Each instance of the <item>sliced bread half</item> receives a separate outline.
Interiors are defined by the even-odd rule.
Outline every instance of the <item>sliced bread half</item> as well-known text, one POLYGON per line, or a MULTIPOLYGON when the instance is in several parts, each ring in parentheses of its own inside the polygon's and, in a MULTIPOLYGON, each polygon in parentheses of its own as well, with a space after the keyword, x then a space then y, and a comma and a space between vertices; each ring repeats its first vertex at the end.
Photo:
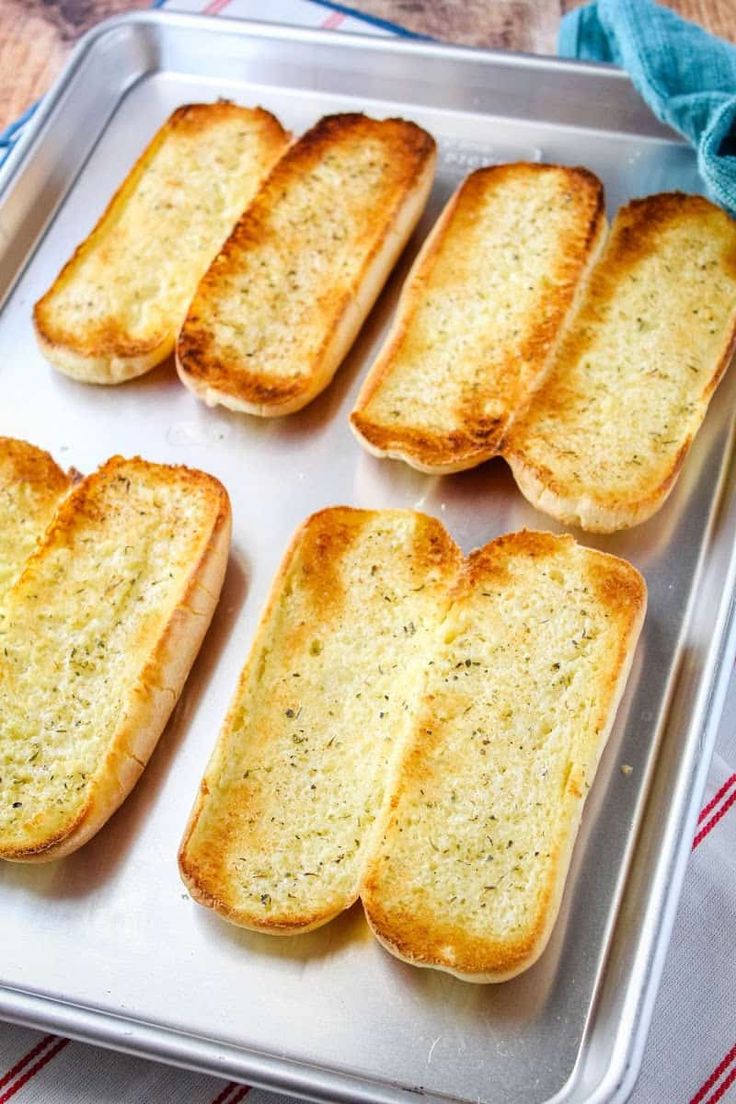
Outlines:
POLYGON ((302 933, 325 923, 356 900, 363 869, 390 784, 393 760, 408 725, 431 634, 441 619, 461 556, 439 521, 407 511, 369 511, 333 507, 309 518, 296 534, 277 576, 237 691, 202 784, 180 851, 180 870, 192 896, 235 924, 274 934, 302 933))
POLYGON ((177 366, 181 380, 203 401, 266 417, 294 412, 304 406, 327 386, 352 343, 423 210, 434 175, 435 142, 415 124, 399 119, 377 121, 355 113, 325 117, 294 144, 275 168, 199 285, 177 344, 177 366))
POLYGON ((44 538, 5 597, 0 614, 0 858, 24 861, 55 859, 74 850, 93 835, 122 802, 139 777, 178 698, 216 606, 226 566, 231 529, 228 496, 219 482, 205 473, 115 457, 77 486, 62 502, 44 538))
POLYGON ((601 182, 586 169, 521 163, 482 168, 471 174, 452 197, 420 253, 404 286, 395 321, 362 389, 350 422, 360 442, 375 455, 399 458, 422 471, 442 473, 467 469, 495 455, 512 419, 522 410, 545 376, 577 294, 606 232, 601 182))
POLYGON ((35 330, 43 356, 64 373, 87 383, 116 384, 146 372, 170 355, 196 285, 270 168, 286 148, 289 137, 274 116, 260 108, 248 109, 222 100, 216 103, 187 105, 176 110, 139 158, 90 235, 79 247, 34 310, 35 330))
POLYGON ((620 559, 578 546, 570 536, 523 532, 502 537, 472 555, 457 585, 412 715, 411 729, 392 794, 390 818, 366 868, 360 891, 370 926, 381 943, 395 955, 415 965, 439 968, 473 982, 500 982, 528 968, 543 951, 557 915, 583 805, 614 718, 645 612, 646 587, 637 570, 620 559))
POLYGON ((548 378, 527 409, 512 426, 503 450, 522 493, 538 508, 566 522, 592 531, 609 532, 641 523, 659 509, 671 491, 715 389, 732 356, 736 339, 736 221, 701 196, 671 193, 634 200, 619 212, 599 263, 591 275, 580 310, 564 338, 548 378))

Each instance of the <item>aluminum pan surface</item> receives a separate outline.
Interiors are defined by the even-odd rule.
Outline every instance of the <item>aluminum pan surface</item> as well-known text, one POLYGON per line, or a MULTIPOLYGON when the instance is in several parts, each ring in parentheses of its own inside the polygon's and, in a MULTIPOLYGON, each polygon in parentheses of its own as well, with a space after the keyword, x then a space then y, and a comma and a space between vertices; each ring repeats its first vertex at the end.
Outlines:
POLYGON ((199 466, 223 479, 233 500, 234 542, 223 598, 175 715, 136 791, 99 836, 74 856, 48 867, 0 869, 2 1014, 138 1051, 319 1096, 389 1100, 412 1094, 514 1104, 610 1097, 631 1059, 627 1036, 637 1025, 642 973, 657 975, 653 946, 669 881, 684 862, 675 841, 697 802, 700 727, 716 714, 723 685, 713 689, 714 660, 724 645, 734 516, 714 518, 730 445, 734 384, 727 377, 671 499, 656 518, 630 533, 584 541, 630 559, 645 573, 650 589, 649 614, 625 700, 586 810, 560 917, 546 954, 527 975, 498 987, 478 987, 396 962, 371 941, 358 908, 318 932, 281 942, 231 928, 190 901, 178 879, 174 857, 187 814, 237 677, 269 583, 291 532, 308 512, 329 504, 414 507, 438 515, 466 550, 510 529, 561 528, 525 504, 501 460, 453 477, 430 477, 361 452, 345 418, 390 317, 403 274, 443 201, 467 169, 488 161, 534 159, 586 165, 602 176, 611 212, 631 195, 671 188, 699 191, 693 155, 645 114, 618 73, 451 49, 258 29, 179 17, 141 16, 124 19, 93 36, 60 86, 59 97, 15 161, 16 176, 0 213, 0 231, 8 243, 0 275, 7 284, 39 241, 0 317, 0 433, 28 438, 86 472, 114 451, 199 466), (327 111, 358 109, 412 117, 440 139, 440 166, 428 213, 332 387, 301 414, 267 422, 201 406, 178 383, 170 364, 117 389, 86 388, 54 373, 36 351, 29 318, 32 304, 94 221, 145 142, 177 104, 220 95, 265 105, 297 132, 327 111), (640 836, 635 834, 651 774, 654 793, 640 836), (626 894, 623 873, 634 856, 626 894), (664 751, 654 771, 656 740, 664 751))

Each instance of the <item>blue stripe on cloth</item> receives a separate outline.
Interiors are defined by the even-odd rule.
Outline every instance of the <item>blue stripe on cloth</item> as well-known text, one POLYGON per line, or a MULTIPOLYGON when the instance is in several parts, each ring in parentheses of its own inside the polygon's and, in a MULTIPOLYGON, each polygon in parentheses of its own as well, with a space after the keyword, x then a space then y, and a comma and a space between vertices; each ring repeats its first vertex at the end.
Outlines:
POLYGON ((30 120, 37 109, 41 101, 39 100, 26 109, 21 116, 8 126, 0 135, 0 167, 9 155, 17 141, 21 137, 25 124, 30 120))

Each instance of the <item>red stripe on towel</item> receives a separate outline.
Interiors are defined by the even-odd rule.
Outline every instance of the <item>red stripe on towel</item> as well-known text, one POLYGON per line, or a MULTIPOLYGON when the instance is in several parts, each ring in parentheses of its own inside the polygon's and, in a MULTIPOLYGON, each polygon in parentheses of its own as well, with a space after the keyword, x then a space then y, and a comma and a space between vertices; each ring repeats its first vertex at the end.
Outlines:
POLYGON ((51 1044, 55 1040, 56 1036, 52 1035, 46 1035, 11 1068, 0 1080, 0 1089, 2 1088, 15 1078, 33 1059, 51 1044))
POLYGON ((734 790, 720 806, 716 812, 698 832, 695 837, 692 845, 694 850, 712 830, 736 802, 736 790, 734 790))
POLYGON ((734 773, 724 783, 714 796, 701 811, 698 818, 698 825, 702 822, 723 797, 726 793, 736 782, 736 773, 734 773))
POLYGON ((320 25, 321 29, 336 29, 345 21, 345 15, 338 11, 333 11, 320 25))
POLYGON ((705 1104, 716 1104, 725 1094, 736 1079, 736 1066, 731 1071, 728 1076, 718 1087, 711 1097, 709 1097, 705 1104))
MULTIPOLYGON (((688 1104, 701 1104, 701 1102, 714 1087, 728 1067, 736 1057, 736 1045, 733 1046, 698 1091, 688 1104)), ((728 1083, 723 1082, 721 1087, 717 1090, 719 1095, 712 1098, 707 1104, 712 1104, 723 1095, 736 1074, 736 1069, 729 1076, 728 1083)))
POLYGON ((48 1050, 31 1066, 4 1092, 0 1096, 0 1104, 5 1104, 9 1100, 18 1092, 49 1062, 63 1049, 68 1045, 69 1041, 68 1039, 61 1038, 48 1050))
POLYGON ((210 1104, 238 1104, 250 1090, 250 1086, 241 1084, 234 1082, 230 1082, 225 1087, 210 1104), (235 1096, 229 1095, 235 1091, 235 1096))

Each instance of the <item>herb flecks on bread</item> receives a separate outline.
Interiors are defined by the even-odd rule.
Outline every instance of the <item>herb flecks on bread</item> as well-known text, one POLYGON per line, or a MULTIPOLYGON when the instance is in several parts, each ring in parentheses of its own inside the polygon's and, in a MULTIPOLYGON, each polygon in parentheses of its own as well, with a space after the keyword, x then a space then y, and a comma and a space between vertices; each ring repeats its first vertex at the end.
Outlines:
POLYGON ((523 494, 540 509, 566 522, 593 531, 608 532, 636 525, 658 510, 673 488, 712 395, 730 361, 736 341, 736 221, 702 197, 672 193, 632 201, 618 213, 600 261, 591 275, 580 309, 563 340, 547 381, 512 427, 503 450, 523 494))
POLYGON ((176 702, 214 610, 226 567, 230 530, 230 510, 226 493, 216 479, 199 472, 115 457, 81 483, 62 502, 51 525, 0 606, 0 858, 24 860, 56 858, 82 845, 117 808, 139 777, 176 702))
POLYGON ((259 185, 288 144, 289 137, 274 116, 260 108, 252 109, 224 102, 185 105, 174 112, 137 161, 89 236, 83 241, 34 310, 35 329, 42 353, 59 370, 86 383, 116 384, 146 372, 169 356, 198 282, 259 185))
POLYGON ((580 815, 623 690, 647 603, 641 575, 623 560, 580 547, 572 538, 528 531, 497 539, 465 560, 438 521, 409 511, 360 511, 335 507, 312 517, 298 530, 279 572, 187 828, 180 854, 180 868, 191 895, 235 924, 278 935, 307 931, 328 921, 361 895, 374 933, 397 956, 477 981, 499 981, 531 965, 543 949, 556 917, 580 815))
POLYGON ((543 382, 564 327, 605 232, 602 183, 591 173, 580 168, 521 163, 482 168, 468 176, 448 203, 420 253, 406 281, 392 327, 360 393, 350 421, 358 438, 373 454, 398 458, 425 472, 451 472, 471 467, 496 454, 511 422, 543 382))

